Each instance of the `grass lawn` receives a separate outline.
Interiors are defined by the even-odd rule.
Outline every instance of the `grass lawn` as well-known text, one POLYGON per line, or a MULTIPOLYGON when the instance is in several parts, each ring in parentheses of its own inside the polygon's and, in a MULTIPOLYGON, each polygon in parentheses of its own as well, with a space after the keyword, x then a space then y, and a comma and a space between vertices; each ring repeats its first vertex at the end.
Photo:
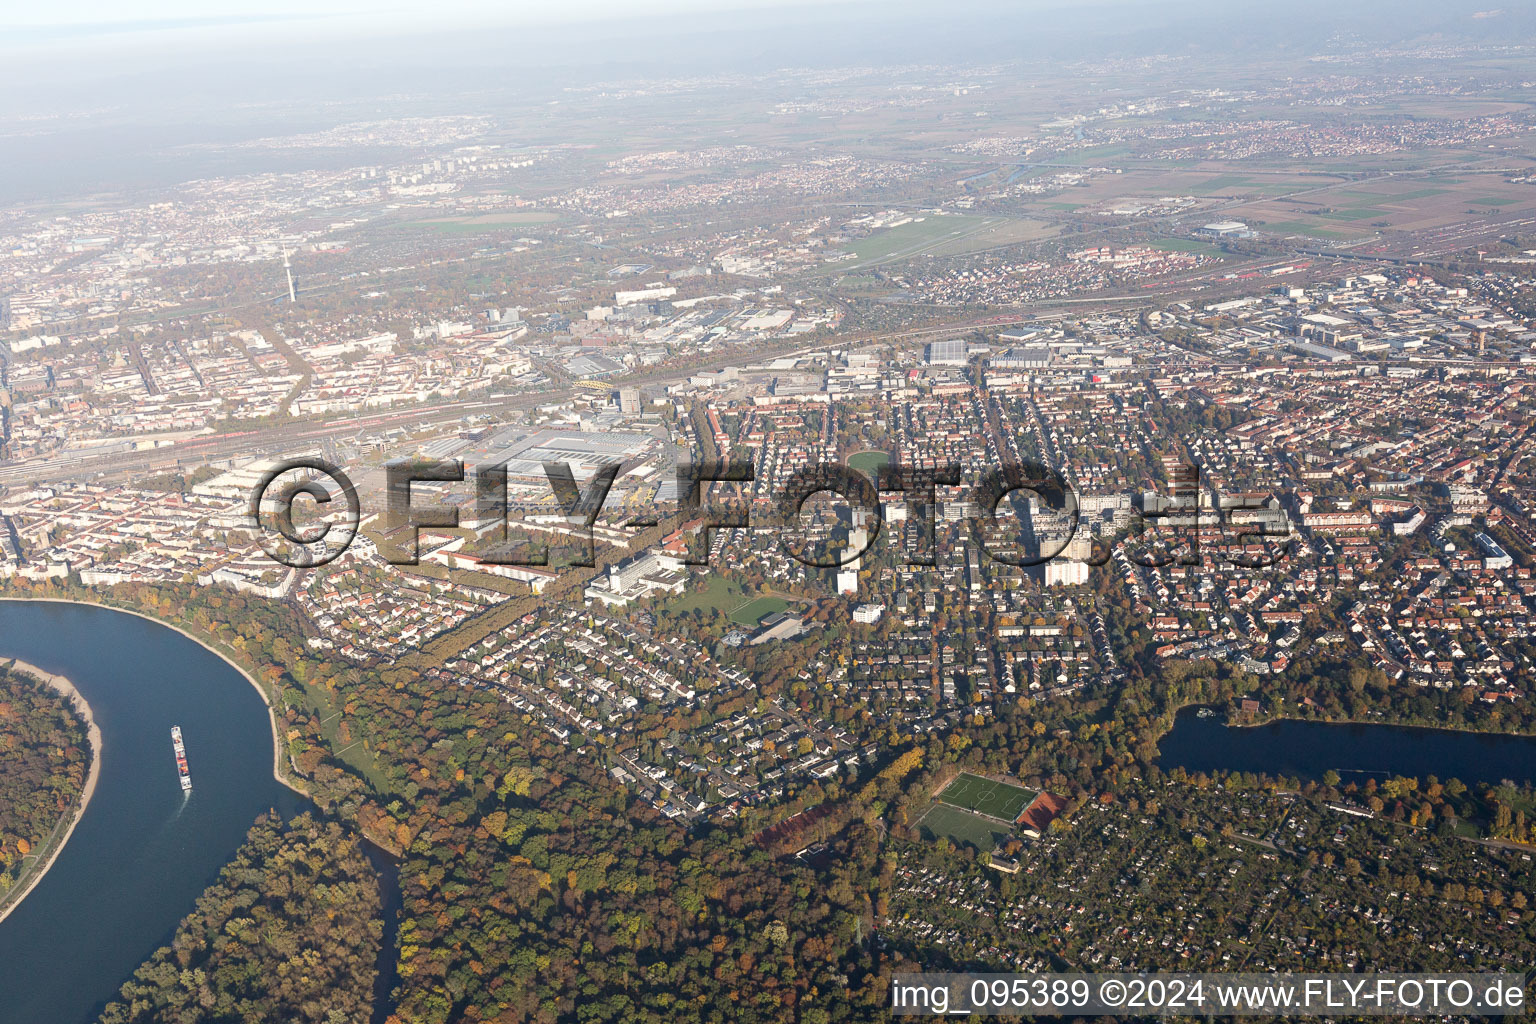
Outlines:
POLYGON ((948 838, 953 842, 971 845, 983 852, 989 852, 1013 835, 1011 830, 991 820, 942 803, 937 803, 918 822, 920 833, 929 840, 934 840, 942 836, 948 838))
POLYGON ((848 467, 857 471, 872 475, 890 462, 889 454, 879 451, 869 450, 856 453, 848 457, 847 462, 848 467))
POLYGON ((886 262, 920 256, 944 256, 961 255, 1048 237, 1057 229, 1043 222, 1020 218, 987 217, 972 215, 946 215, 924 214, 923 219, 880 230, 847 246, 845 250, 854 253, 856 261, 850 272, 886 262))
POLYGON ((847 247, 861 262, 876 261, 915 253, 957 235, 977 229, 985 223, 985 219, 977 216, 940 216, 929 214, 922 221, 914 220, 896 227, 881 229, 847 247))
POLYGON ((1347 233, 1332 231, 1301 221, 1288 221, 1263 225, 1262 230, 1277 234, 1302 234, 1317 237, 1332 239, 1348 239, 1356 236, 1347 233))
POLYGON ((746 589, 726 575, 713 574, 691 578, 684 593, 668 600, 663 607, 672 614, 685 614, 697 610, 721 609, 732 622, 745 627, 754 627, 766 616, 789 608, 789 602, 777 597, 764 595, 746 589))
POLYGON ((1212 243, 1192 239, 1170 238, 1164 238, 1151 243, 1153 248, 1165 251, 1194 253, 1217 254, 1221 253, 1220 248, 1212 243))
POLYGON ((744 602, 753 598, 743 588, 723 575, 713 573, 700 577, 692 577, 683 593, 665 603, 668 612, 685 613, 700 609, 739 607, 744 602))
POLYGON ((962 773, 939 794, 938 799, 942 803, 1013 822, 1030 803, 1035 794, 1023 788, 990 780, 967 773, 962 773))
POLYGON ((923 253, 935 256, 949 256, 966 254, 1048 237, 1055 233, 1056 229, 1042 222, 1028 219, 1012 219, 988 218, 979 228, 967 232, 960 236, 939 239, 935 244, 924 248, 923 253))
POLYGON ((744 626, 756 626, 764 617, 789 608, 788 602, 780 598, 769 596, 763 596, 751 600, 732 611, 729 616, 732 621, 744 626))
POLYGON ((1085 160, 1101 160, 1130 153, 1132 149, 1131 145, 1118 143, 1094 147, 1080 152, 1079 157, 1085 160))
POLYGON ((1521 202, 1521 199, 1509 197, 1486 197, 1468 200, 1475 205, 1500 206, 1513 205, 1521 202))

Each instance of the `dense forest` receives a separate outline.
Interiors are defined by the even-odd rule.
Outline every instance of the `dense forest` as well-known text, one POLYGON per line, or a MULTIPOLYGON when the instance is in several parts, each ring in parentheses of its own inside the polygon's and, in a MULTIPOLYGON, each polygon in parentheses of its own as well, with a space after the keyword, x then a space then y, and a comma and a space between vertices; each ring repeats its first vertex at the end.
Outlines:
MULTIPOLYGON (((854 821, 858 854, 823 874, 739 830, 718 828, 691 835, 548 744, 507 745, 496 772, 446 787, 449 800, 416 832, 402 874, 405 911, 399 954, 403 984, 397 1024, 457 1020, 534 1021, 831 1021, 870 1016, 884 990, 875 973, 873 909, 867 886, 879 849, 874 827, 854 821)), ((898 770, 870 783, 872 796, 894 795, 901 780, 898 770)))
POLYGON ((86 727, 64 696, 29 676, 0 668, 0 806, 0 899, 13 887, 57 826, 72 815, 90 768, 91 755, 86 727))
POLYGON ((382 935, 379 886, 358 838, 340 825, 304 815, 285 825, 273 815, 257 820, 241 850, 178 928, 171 945, 160 949, 121 989, 121 1000, 109 1005, 100 1020, 105 1024, 210 1024, 267 1024, 271 1022, 333 1024, 368 1020, 382 935))

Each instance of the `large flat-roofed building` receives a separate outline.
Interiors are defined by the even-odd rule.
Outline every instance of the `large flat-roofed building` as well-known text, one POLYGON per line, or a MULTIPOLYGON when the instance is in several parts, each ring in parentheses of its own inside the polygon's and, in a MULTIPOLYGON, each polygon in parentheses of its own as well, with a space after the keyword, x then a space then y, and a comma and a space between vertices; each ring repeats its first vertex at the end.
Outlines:
POLYGON ((1001 369, 1034 369, 1048 367, 1051 362, 1051 350, 1043 347, 1014 347, 990 358, 991 366, 1001 369))
POLYGON ((1483 565, 1485 569, 1499 569, 1510 568, 1513 564, 1513 559, 1494 538, 1483 532, 1475 534, 1475 539, 1483 553, 1483 565))
POLYGON ((788 612, 778 612, 762 620, 759 628, 752 636, 749 643, 754 646, 775 640, 792 639, 805 631, 802 620, 788 612))
POLYGON ((519 427, 498 432, 461 456, 468 465, 493 465, 505 461, 509 479, 521 478, 544 482, 543 462, 561 462, 570 464, 577 481, 589 478, 599 467, 634 460, 659 451, 662 443, 650 434, 624 431, 586 431, 575 429, 547 429, 530 432, 519 427))
POLYGON ((623 306, 635 303, 671 298, 677 294, 677 289, 673 287, 659 287, 653 288, 615 291, 615 305, 623 306))
POLYGON ((1236 237, 1240 238, 1251 237, 1253 232, 1244 222, 1232 220, 1215 222, 1204 225, 1200 228, 1198 233, 1214 237, 1236 237))
POLYGON ((1288 347, 1293 351, 1302 355, 1330 362, 1348 362, 1354 358, 1350 353, 1322 344, 1300 340, 1293 340, 1288 347))
POLYGON ((597 577, 584 591, 585 598, 611 606, 622 607, 632 601, 649 597, 653 592, 682 593, 687 578, 681 573, 681 561, 676 557, 656 551, 645 551, 627 560, 609 567, 606 575, 597 577))
MULTIPOLYGON (((230 499, 243 499, 249 497, 266 474, 284 465, 283 459, 260 459, 241 467, 229 470, 192 487, 191 492, 196 496, 230 499)), ((316 474, 311 470, 296 470, 283 476, 284 483, 294 480, 311 478, 316 474)), ((303 457, 319 457, 323 453, 317 451, 302 453, 303 457)))
POLYGON ((931 365, 964 365, 967 360, 967 341, 962 338, 930 342, 925 348, 925 362, 931 365))

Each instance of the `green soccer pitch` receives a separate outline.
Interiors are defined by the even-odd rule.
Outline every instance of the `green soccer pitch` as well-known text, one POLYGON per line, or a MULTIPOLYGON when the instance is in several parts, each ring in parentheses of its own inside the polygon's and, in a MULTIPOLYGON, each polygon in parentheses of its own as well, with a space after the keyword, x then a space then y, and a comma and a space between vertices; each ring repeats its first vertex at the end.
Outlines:
POLYGON ((1035 794, 1020 787, 990 780, 963 772, 939 794, 938 800, 943 803, 1007 821, 1014 821, 1030 803, 1035 794))

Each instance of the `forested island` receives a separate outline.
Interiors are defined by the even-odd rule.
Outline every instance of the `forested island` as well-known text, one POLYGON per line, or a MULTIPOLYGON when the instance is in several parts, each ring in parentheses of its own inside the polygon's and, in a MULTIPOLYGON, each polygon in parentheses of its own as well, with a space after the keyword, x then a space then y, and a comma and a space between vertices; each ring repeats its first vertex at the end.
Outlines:
POLYGON ((303 815, 286 824, 271 814, 258 820, 238 854, 178 928, 170 946, 161 948, 122 988, 120 1000, 109 1005, 100 1020, 105 1024, 189 1024, 193 1022, 355 1022, 369 1019, 382 934, 379 885, 357 836, 338 824, 303 815))
POLYGON ((0 664, 0 803, 0 911, 7 905, 7 898, 47 856, 50 841, 67 828, 84 791, 93 758, 86 725, 66 695, 10 665, 0 664))

